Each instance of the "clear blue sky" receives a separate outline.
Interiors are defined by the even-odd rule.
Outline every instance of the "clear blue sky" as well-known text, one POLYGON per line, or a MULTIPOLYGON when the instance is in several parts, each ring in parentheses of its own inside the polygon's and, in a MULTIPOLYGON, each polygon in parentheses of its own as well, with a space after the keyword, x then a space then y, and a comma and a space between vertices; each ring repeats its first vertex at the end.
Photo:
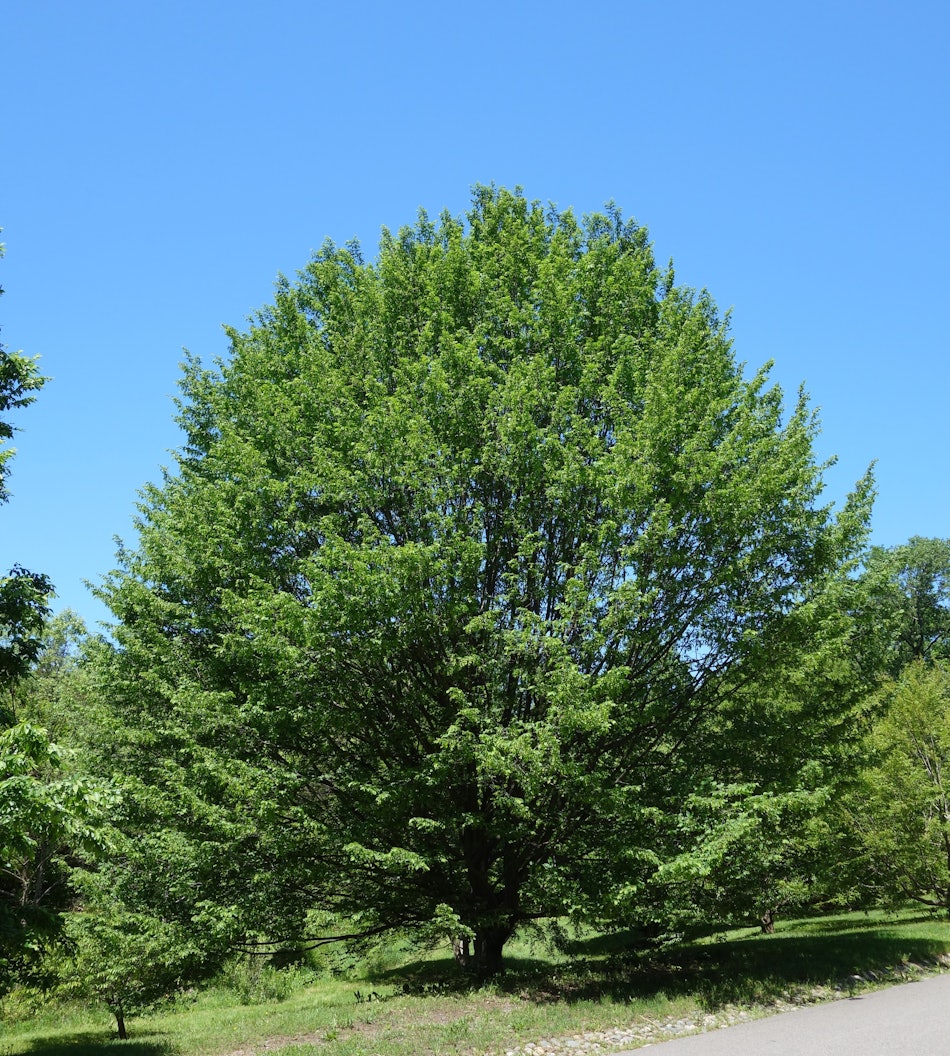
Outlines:
POLYGON ((826 477, 828 499, 838 501, 874 459, 879 483, 873 540, 891 546, 915 535, 950 536, 947 442, 950 136, 950 5, 945 0, 752 2, 563 2, 330 4, 295 0, 0 0, 3 98, 0 218, 8 254, 0 265, 0 336, 7 347, 42 356, 42 370, 53 378, 34 406, 20 413, 11 502, 0 510, 0 566, 22 563, 53 577, 59 600, 93 623, 107 615, 81 585, 114 567, 114 535, 132 542, 136 492, 159 475, 179 440, 172 407, 183 347, 208 360, 228 350, 220 324, 241 325, 252 310, 270 302, 275 276, 294 273, 325 240, 359 238, 371 256, 381 227, 413 222, 418 207, 464 212, 472 183, 521 184, 528 196, 587 213, 611 199, 649 228, 660 260, 674 256, 679 281, 709 289, 721 308, 732 308, 737 357, 754 368, 770 358, 790 400, 803 382, 824 421, 818 454, 840 458, 826 477))

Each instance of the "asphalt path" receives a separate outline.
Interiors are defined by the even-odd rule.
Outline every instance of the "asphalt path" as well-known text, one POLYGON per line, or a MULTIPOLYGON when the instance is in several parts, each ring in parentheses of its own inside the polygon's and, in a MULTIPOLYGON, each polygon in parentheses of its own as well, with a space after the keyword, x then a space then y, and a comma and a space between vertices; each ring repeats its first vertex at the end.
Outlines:
MULTIPOLYGON (((950 974, 944 974, 820 1005, 810 1006, 706 1033, 674 1039, 649 1046, 659 1056, 948 1056, 950 1052, 950 974)), ((641 1056, 641 1049, 628 1051, 627 1056, 641 1056)))

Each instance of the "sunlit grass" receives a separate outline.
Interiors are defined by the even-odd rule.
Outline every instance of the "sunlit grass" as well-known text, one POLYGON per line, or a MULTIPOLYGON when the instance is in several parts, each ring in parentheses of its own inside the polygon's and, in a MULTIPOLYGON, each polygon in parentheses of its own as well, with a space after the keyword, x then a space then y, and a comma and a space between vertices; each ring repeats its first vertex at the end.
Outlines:
POLYGON ((584 936, 570 943, 569 952, 554 953, 529 939, 512 943, 506 975, 489 985, 475 987, 458 972, 449 956, 420 956, 404 945, 382 947, 360 962, 341 962, 321 979, 298 978, 296 990, 284 999, 243 1005, 234 989, 221 985, 179 1000, 175 1006, 128 1021, 131 1041, 118 1043, 110 1015, 73 1006, 46 1008, 3 1029, 0 1056, 87 1056, 120 1052, 129 1056, 217 1056, 281 1050, 288 1056, 410 1056, 497 1053, 539 1038, 628 1025, 644 1015, 653 1020, 700 1015, 729 1006, 762 1007, 776 1001, 803 999, 824 987, 865 985, 853 979, 860 971, 873 981, 904 961, 927 964, 950 951, 950 924, 943 918, 911 911, 899 914, 869 913, 780 922, 773 936, 742 929, 670 950, 645 954, 620 936, 584 936))

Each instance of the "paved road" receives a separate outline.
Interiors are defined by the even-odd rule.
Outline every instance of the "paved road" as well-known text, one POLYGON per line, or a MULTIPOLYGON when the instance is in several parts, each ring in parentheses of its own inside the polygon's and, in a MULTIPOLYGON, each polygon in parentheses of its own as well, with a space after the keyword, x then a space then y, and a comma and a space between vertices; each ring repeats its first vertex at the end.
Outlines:
MULTIPOLYGON (((948 1056, 950 1052, 950 973, 896 986, 857 997, 800 1009, 704 1034, 684 1037, 649 1046, 659 1056, 948 1056)), ((629 1056, 642 1056, 643 1048, 631 1052, 629 1056)))

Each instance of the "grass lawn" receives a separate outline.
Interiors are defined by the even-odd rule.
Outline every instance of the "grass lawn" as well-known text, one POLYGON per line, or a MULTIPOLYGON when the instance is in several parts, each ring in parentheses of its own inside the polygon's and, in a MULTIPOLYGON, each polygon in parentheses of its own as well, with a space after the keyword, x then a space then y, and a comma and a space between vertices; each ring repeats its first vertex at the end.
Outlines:
POLYGON ((837 986, 865 986, 852 976, 893 978, 893 968, 905 963, 927 964, 950 952, 950 924, 943 918, 909 912, 897 915, 855 914, 780 923, 775 935, 765 937, 750 930, 733 932, 648 956, 637 952, 620 935, 576 940, 567 954, 553 954, 513 941, 506 974, 493 984, 475 989, 465 985, 448 957, 409 961, 394 952, 353 968, 349 978, 323 978, 302 986, 282 1000, 243 1003, 234 989, 219 987, 179 1001, 175 1007, 128 1021, 130 1041, 115 1041, 111 1015, 77 1007, 50 1007, 2 1027, 0 1056, 90 1056, 108 1053, 140 1056, 243 1056, 281 1049, 284 1056, 392 1056, 501 1053, 541 1038, 628 1025, 639 1019, 691 1018, 737 1006, 757 1012, 782 1001, 814 1000, 837 986))

